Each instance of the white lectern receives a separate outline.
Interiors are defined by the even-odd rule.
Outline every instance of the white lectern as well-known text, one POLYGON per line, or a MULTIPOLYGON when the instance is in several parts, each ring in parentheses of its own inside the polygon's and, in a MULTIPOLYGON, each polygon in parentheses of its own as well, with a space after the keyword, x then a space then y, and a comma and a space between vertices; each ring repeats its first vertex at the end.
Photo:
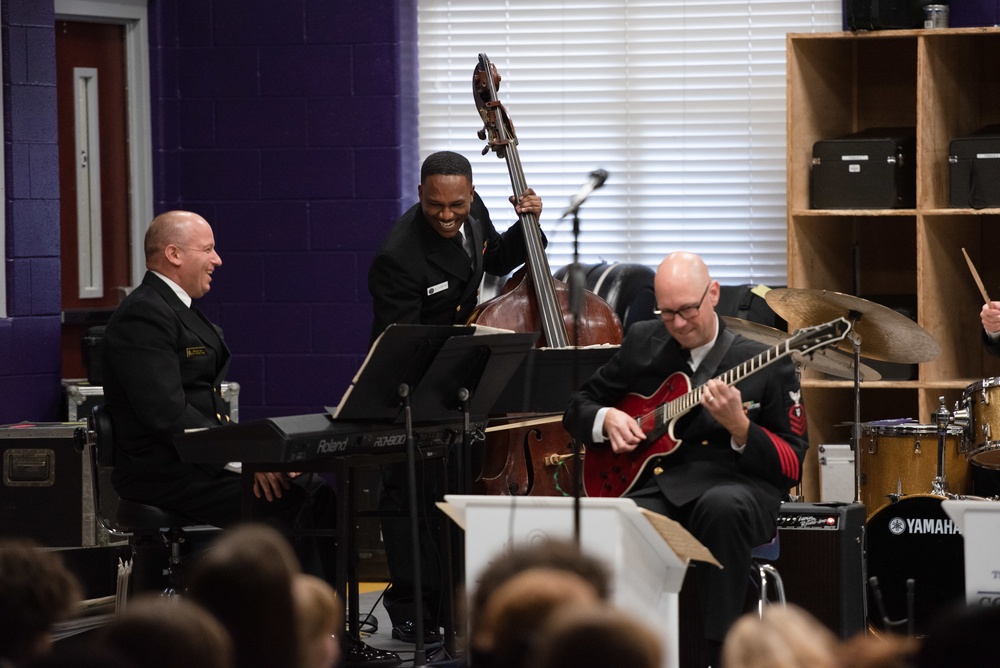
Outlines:
POLYGON ((942 507, 954 521, 964 538, 965 582, 967 603, 972 606, 992 606, 1000 604, 1000 503, 994 501, 976 500, 955 500, 947 499, 942 502, 942 507))
MULTIPOLYGON (((678 596, 689 560, 694 559, 719 565, 709 551, 677 523, 663 516, 638 508, 632 500, 621 498, 583 498, 581 502, 581 549, 605 562, 612 576, 613 602, 659 630, 664 640, 666 668, 675 668, 679 665, 678 596)), ((447 495, 439 507, 465 530, 465 567, 467 592, 473 592, 485 567, 512 547, 550 538, 571 539, 573 535, 573 499, 568 497, 527 497, 447 495)))

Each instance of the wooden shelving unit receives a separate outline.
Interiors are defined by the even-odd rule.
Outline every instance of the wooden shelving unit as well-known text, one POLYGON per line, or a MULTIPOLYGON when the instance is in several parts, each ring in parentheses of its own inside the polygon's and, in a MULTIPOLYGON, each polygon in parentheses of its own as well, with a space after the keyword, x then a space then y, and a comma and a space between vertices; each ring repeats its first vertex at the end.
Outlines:
MULTIPOLYGON (((916 305, 917 321, 942 346, 940 358, 919 365, 916 380, 863 382, 861 386, 862 421, 908 417, 928 424, 943 395, 950 411, 971 384, 1000 374, 1000 360, 987 355, 981 347, 979 313, 983 302, 961 254, 963 246, 976 265, 992 298, 1000 299, 1000 209, 948 209, 949 177, 948 156, 950 140, 1000 121, 1000 28, 966 28, 962 29, 882 31, 867 33, 788 34, 787 39, 787 186, 788 286, 796 288, 828 289, 892 306, 902 297, 916 305), (809 179, 813 143, 871 127, 915 126, 917 137, 917 206, 909 210, 812 210, 809 204, 809 179)), ((803 488, 808 501, 819 499, 818 468, 815 454, 818 443, 848 443, 853 412, 853 384, 806 372, 803 378, 811 444, 803 488)))

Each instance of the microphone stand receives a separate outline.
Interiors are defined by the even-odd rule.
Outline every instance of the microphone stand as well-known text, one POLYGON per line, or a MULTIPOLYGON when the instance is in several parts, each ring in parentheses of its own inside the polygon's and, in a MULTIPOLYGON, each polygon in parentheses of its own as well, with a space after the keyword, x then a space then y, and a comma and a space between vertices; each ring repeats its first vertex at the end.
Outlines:
POLYGON ((398 387, 398 394, 403 401, 405 424, 407 468, 409 493, 409 512, 413 569, 414 600, 417 613, 415 617, 415 649, 413 666, 417 668, 426 666, 426 659, 424 637, 423 601, 420 551, 417 539, 419 523, 417 505, 415 440, 413 431, 410 393, 411 387, 406 383, 401 383, 398 387))
MULTIPOLYGON (((573 212, 573 247, 572 260, 569 278, 569 298, 570 308, 573 318, 573 340, 574 352, 572 368, 573 388, 580 388, 580 373, 578 357, 579 339, 579 324, 583 301, 583 278, 579 258, 580 221, 577 207, 573 212)), ((582 473, 583 461, 582 450, 578 440, 573 437, 572 442, 574 493, 574 540, 579 549, 581 545, 581 502, 583 482, 582 473)))

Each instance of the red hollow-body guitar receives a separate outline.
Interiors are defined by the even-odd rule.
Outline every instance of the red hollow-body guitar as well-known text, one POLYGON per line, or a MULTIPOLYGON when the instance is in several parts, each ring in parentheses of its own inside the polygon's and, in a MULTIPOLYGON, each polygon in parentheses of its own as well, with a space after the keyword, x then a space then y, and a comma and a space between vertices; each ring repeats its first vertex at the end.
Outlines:
MULTIPOLYGON (((673 453, 682 444, 673 436, 673 428, 678 419, 699 405, 704 385, 692 389, 689 378, 683 373, 679 372, 670 375, 650 397, 630 392, 615 407, 634 417, 647 437, 634 451, 616 454, 608 444, 593 445, 586 450, 583 469, 584 491, 590 497, 619 497, 628 492, 648 466, 673 453)), ((734 384, 785 356, 795 352, 806 354, 845 338, 851 327, 850 322, 843 317, 824 324, 798 330, 782 342, 716 377, 728 385, 734 384)))

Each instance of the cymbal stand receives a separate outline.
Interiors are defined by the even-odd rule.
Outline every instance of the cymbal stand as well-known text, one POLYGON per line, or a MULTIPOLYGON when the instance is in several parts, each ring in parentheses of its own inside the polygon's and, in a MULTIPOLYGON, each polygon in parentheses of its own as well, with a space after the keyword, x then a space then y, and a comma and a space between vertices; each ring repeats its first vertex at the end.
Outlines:
POLYGON ((862 317, 859 312, 851 310, 848 314, 848 318, 852 325, 851 331, 848 335, 852 343, 853 361, 854 372, 853 377, 853 409, 854 413, 851 438, 851 448, 854 454, 854 461, 855 503, 861 502, 860 492, 861 482, 860 451, 861 443, 860 392, 861 369, 860 354, 861 338, 854 325, 862 317))
POLYGON ((940 496, 946 496, 948 492, 948 484, 946 479, 945 462, 947 443, 947 430, 952 418, 945 404, 945 397, 939 397, 940 405, 938 409, 932 416, 936 418, 937 432, 937 475, 933 480, 931 493, 940 496))

